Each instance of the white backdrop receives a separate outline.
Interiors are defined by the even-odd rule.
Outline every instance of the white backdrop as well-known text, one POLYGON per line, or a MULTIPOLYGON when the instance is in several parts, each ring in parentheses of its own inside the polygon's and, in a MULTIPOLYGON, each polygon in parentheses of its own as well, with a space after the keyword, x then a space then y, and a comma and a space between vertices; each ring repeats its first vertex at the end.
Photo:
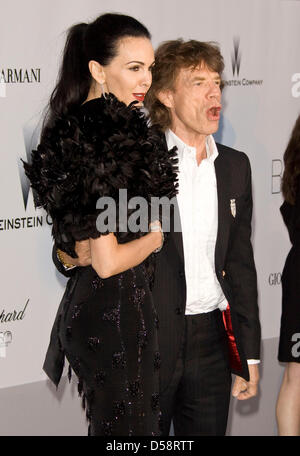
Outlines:
POLYGON ((52 241, 45 213, 34 208, 32 195, 20 166, 20 157, 25 158, 36 142, 39 121, 55 82, 59 61, 65 38, 65 30, 74 23, 91 20, 103 12, 114 11, 132 15, 143 22, 152 33, 154 46, 164 40, 182 37, 186 39, 211 40, 219 42, 226 63, 225 78, 227 82, 223 96, 223 111, 220 129, 216 137, 220 142, 246 152, 252 164, 254 203, 253 240, 259 285, 259 300, 263 339, 278 337, 279 332, 281 291, 280 275, 289 246, 288 237, 279 213, 279 207, 282 201, 279 191, 283 152, 293 125, 300 110, 300 66, 299 53, 300 31, 300 2, 296 0, 187 0, 183 1, 165 0, 133 0, 129 1, 115 0, 65 0, 10 2, 0 0, 0 137, 1 163, 0 194, 1 295, 0 310, 0 387, 9 387, 45 379, 42 366, 54 317, 61 297, 65 282, 55 270, 51 260, 52 241))

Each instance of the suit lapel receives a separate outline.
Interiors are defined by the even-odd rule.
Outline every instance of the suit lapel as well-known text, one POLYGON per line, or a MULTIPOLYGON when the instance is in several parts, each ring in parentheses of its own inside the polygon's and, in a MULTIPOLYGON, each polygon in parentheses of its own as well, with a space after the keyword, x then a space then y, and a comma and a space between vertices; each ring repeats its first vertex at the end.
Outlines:
POLYGON ((175 215, 174 215, 175 217, 177 213, 178 220, 177 223, 178 224, 178 228, 181 230, 177 232, 175 231, 172 232, 172 235, 174 243, 182 264, 184 264, 184 256, 183 243, 182 232, 180 214, 177 198, 176 196, 174 207, 174 211, 175 215))
MULTIPOLYGON (((179 230, 180 231, 176 232, 173 229, 174 226, 171 222, 171 232, 170 234, 172 238, 178 254, 183 265, 184 263, 184 258, 183 243, 182 232, 180 214, 177 197, 176 195, 174 206, 174 210, 173 217, 175 217, 177 213, 178 218, 177 222, 179 230)), ((165 134, 158 131, 157 133, 159 134, 164 142, 166 148, 168 151, 168 147, 165 134)), ((175 220, 173 218, 172 222, 175 220)))
POLYGON ((216 268, 223 267, 226 252, 228 243, 230 227, 230 219, 231 215, 230 210, 230 172, 223 155, 221 146, 217 144, 219 154, 214 163, 215 167, 217 186, 218 208, 218 228, 215 252, 215 262, 216 268))

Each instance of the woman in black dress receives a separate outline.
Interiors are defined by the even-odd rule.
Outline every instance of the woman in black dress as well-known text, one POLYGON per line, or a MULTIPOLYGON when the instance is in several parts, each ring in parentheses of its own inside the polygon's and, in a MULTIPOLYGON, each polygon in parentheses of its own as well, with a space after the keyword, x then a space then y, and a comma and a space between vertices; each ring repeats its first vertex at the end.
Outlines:
POLYGON ((285 168, 282 183, 282 192, 285 200, 280 209, 285 223, 287 227, 292 247, 287 257, 282 276, 282 308, 281 325, 278 357, 279 361, 287 363, 285 369, 283 380, 278 398, 276 410, 279 434, 286 435, 300 436, 300 115, 295 125, 284 156, 285 168))
MULTIPOLYGON (((172 156, 166 149, 161 139, 148 127, 146 119, 138 108, 151 84, 151 69, 154 62, 154 55, 149 33, 143 25, 131 17, 115 14, 104 14, 90 24, 78 24, 70 29, 67 40, 58 83, 50 100, 50 110, 42 132, 40 145, 32 154, 32 164, 25 164, 26 173, 36 194, 36 202, 49 213, 53 221, 53 235, 57 247, 75 258, 75 242, 90 239, 92 266, 78 267, 69 281, 53 327, 44 369, 55 384, 59 384, 65 356, 79 380, 78 387, 90 423, 89 435, 159 435, 158 371, 160 363, 157 341, 157 318, 150 290, 154 267, 154 252, 161 247, 163 240, 160 223, 136 229, 128 228, 129 218, 119 216, 119 190, 126 189, 128 199, 138 196, 150 203, 151 197, 174 197, 176 172, 172 156), (116 217, 106 225, 103 215, 107 207, 99 204, 98 197, 107 197, 116 203, 116 217)), ((128 215, 133 216, 134 210, 126 207, 128 215)))

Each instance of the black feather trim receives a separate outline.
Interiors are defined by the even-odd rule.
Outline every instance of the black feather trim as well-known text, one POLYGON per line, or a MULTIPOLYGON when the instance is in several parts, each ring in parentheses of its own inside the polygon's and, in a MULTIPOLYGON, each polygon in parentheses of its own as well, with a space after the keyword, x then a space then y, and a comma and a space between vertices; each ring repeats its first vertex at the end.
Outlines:
MULTIPOLYGON (((151 196, 173 198, 177 190, 177 174, 175 148, 169 152, 161 135, 153 129, 148 127, 144 114, 133 105, 127 106, 110 93, 106 98, 102 97, 87 102, 71 115, 58 119, 52 128, 45 134, 42 142, 32 153, 31 163, 24 163, 26 173, 36 194, 36 205, 44 208, 53 220, 53 236, 57 246, 75 258, 75 241, 97 237, 108 232, 99 233, 96 226, 96 219, 100 212, 96 207, 97 199, 102 196, 110 196, 118 203, 119 189, 127 188, 128 199, 140 195, 150 201, 151 196)), ((119 222, 117 218, 116 233, 119 242, 126 242, 142 235, 142 233, 119 233, 119 222)))

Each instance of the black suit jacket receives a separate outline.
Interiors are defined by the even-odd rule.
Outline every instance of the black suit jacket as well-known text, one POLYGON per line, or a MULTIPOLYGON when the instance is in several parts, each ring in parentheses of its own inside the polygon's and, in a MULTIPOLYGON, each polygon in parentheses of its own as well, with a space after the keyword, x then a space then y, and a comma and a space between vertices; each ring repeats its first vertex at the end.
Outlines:
MULTIPOLYGON (((248 157, 243 153, 222 145, 217 144, 219 154, 215 161, 215 165, 218 199, 218 231, 215 252, 215 260, 216 274, 228 303, 228 308, 223 314, 224 324, 227 332, 231 366, 232 372, 249 380, 249 373, 246 359, 260 359, 260 327, 257 302, 257 282, 251 242, 252 193, 251 188, 251 171, 248 157), (231 200, 235 200, 236 214, 232 215, 231 206, 231 200)), ((157 256, 153 295, 159 318, 159 342, 162 362, 160 372, 161 392, 167 387, 175 368, 184 329, 184 320, 186 300, 186 289, 182 233, 171 231, 163 248, 157 256)), ((77 269, 66 272, 58 260, 54 249, 53 260, 57 267, 63 274, 72 276, 77 269)), ((52 368, 55 349, 50 352, 46 359, 46 363, 44 367, 48 374, 52 368)), ((58 376, 52 373, 52 378, 58 376)))
MULTIPOLYGON (((257 282, 251 242, 252 193, 251 188, 251 171, 248 157, 243 153, 222 145, 217 144, 219 154, 215 161, 215 165, 218 199, 218 231, 215 252, 215 262, 216 274, 228 303, 228 309, 222 314, 227 333, 232 372, 241 376, 248 380, 249 376, 247 359, 259 359, 260 353, 260 327, 257 302, 257 282), (231 206, 231 200, 235 200, 236 214, 232 215, 231 206)), ((166 244, 158 255, 153 292, 154 302, 158 311, 159 321, 159 342, 162 360, 161 369, 161 392, 166 388, 172 376, 175 366, 183 334, 186 299, 186 290, 182 233, 172 231, 166 244)))

